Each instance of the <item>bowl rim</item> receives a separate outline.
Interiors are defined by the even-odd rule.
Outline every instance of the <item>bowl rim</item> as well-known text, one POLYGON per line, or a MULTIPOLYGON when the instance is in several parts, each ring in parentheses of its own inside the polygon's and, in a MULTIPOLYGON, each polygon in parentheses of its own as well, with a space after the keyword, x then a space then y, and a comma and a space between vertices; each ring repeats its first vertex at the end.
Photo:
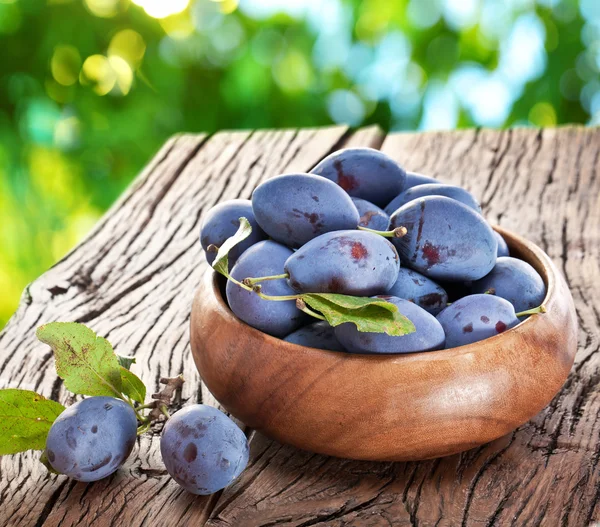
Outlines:
MULTIPOLYGON (((447 360, 455 357, 486 351, 479 343, 496 341, 511 333, 521 333, 527 331, 533 320, 535 314, 504 332, 473 343, 453 348, 420 352, 377 354, 360 353, 326 350, 291 343, 263 332, 247 324, 235 316, 223 298, 219 281, 221 275, 209 267, 206 274, 206 279, 210 281, 210 288, 215 297, 218 309, 228 324, 235 325, 241 331, 249 331, 251 335, 263 339, 268 344, 289 349, 290 353, 300 349, 322 355, 328 356, 341 354, 350 360, 375 361, 398 361, 411 362, 416 361, 447 360)), ((547 308, 556 290, 556 277, 554 276, 557 271, 549 256, 538 246, 525 238, 499 226, 493 224, 492 228, 504 238, 510 249, 514 249, 517 244, 521 246, 519 252, 527 252, 538 261, 533 263, 530 259, 519 258, 533 266, 542 278, 546 286, 546 293, 542 305, 547 308)))

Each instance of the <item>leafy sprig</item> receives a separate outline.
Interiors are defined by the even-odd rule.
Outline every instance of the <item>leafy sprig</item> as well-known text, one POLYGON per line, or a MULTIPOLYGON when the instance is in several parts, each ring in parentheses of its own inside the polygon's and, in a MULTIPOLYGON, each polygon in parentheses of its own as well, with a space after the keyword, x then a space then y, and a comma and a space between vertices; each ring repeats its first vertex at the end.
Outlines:
MULTIPOLYGON (((152 400, 146 404, 146 387, 140 378, 130 370, 136 358, 117 355, 109 342, 84 325, 76 323, 54 322, 41 326, 36 333, 38 339, 52 348, 57 373, 68 390, 75 394, 90 396, 109 396, 121 399, 131 406, 139 422, 138 436, 148 430, 154 421, 168 415, 168 406, 174 394, 183 385, 183 376, 159 381, 166 386, 162 391, 152 395, 152 400)), ((48 433, 54 421, 65 410, 64 406, 33 391, 17 389, 1 389, 0 394, 0 455, 13 454, 28 450, 44 450, 48 433)), ((43 453, 39 461, 52 470, 43 453)))
POLYGON ((415 332, 415 326, 407 317, 400 313, 396 305, 383 299, 359 297, 339 294, 321 293, 309 293, 275 296, 264 294, 261 289, 259 282, 268 280, 288 278, 286 274, 259 278, 247 278, 240 282, 229 274, 228 255, 231 249, 244 240, 251 234, 252 228, 249 222, 245 217, 239 218, 240 225, 236 233, 225 241, 219 248, 211 246, 213 251, 217 250, 217 254, 212 264, 213 269, 240 287, 256 294, 265 300, 278 301, 285 301, 296 300, 298 307, 303 311, 317 318, 325 320, 332 326, 337 326, 344 323, 354 323, 359 331, 364 332, 384 333, 394 336, 401 336, 415 332))

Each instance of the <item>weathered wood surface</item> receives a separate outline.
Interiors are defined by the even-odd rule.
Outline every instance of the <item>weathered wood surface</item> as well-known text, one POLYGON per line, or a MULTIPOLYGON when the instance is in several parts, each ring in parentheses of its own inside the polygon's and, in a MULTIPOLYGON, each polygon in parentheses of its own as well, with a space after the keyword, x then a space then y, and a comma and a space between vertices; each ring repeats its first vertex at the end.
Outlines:
POLYGON ((317 130, 221 133, 212 137, 182 136, 170 140, 133 185, 82 244, 27 289, 18 311, 0 335, 0 385, 33 389, 66 403, 69 399, 53 369, 51 352, 34 338, 35 327, 51 320, 80 320, 111 340, 118 352, 137 356, 136 371, 149 386, 163 376, 184 372, 187 382, 177 404, 201 401, 216 404, 195 372, 189 348, 189 313, 192 296, 206 265, 196 240, 202 213, 221 200, 248 196, 259 181, 284 171, 305 171, 331 150, 350 144, 380 147, 408 168, 464 185, 480 197, 488 219, 527 237, 544 248, 566 276, 574 297, 580 326, 580 347, 567 383, 546 410, 513 433, 490 444, 462 454, 425 462, 401 463, 367 463, 324 457, 282 446, 251 431, 251 463, 235 485, 210 498, 194 497, 181 490, 165 473, 158 451, 160 424, 142 438, 125 467, 103 482, 86 485, 48 474, 33 452, 0 459, 0 525, 20 526, 41 525, 201 525, 219 526, 397 525, 587 525, 600 519, 600 352, 600 160, 600 133, 599 129, 522 130, 382 135, 372 128, 351 135, 343 127, 317 130))

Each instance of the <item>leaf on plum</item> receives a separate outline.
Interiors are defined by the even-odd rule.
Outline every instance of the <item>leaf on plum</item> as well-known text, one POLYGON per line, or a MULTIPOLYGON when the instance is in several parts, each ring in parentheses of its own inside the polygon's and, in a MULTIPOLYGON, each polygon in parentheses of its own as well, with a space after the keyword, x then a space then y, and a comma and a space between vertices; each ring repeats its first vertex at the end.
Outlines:
POLYGON ((65 387, 73 393, 92 396, 110 396, 120 398, 122 390, 121 372, 118 358, 111 345, 106 339, 99 337, 89 328, 82 324, 76 323, 53 322, 42 326, 36 332, 38 339, 51 347, 54 353, 57 374, 64 380, 65 387))
POLYGON ((48 432, 52 424, 65 408, 57 402, 47 399, 33 391, 17 389, 1 389, 0 394, 0 455, 7 455, 29 450, 44 450, 48 432))
POLYGON ((231 249, 243 241, 251 234, 252 230, 251 224, 249 222, 245 217, 239 217, 240 226, 234 235, 227 239, 218 250, 217 254, 212 264, 214 270, 227 277, 229 276, 228 259, 228 255, 231 249))
POLYGON ((399 312, 397 306, 382 299, 358 297, 336 294, 317 294, 311 293, 302 295, 304 302, 314 309, 320 312, 331 326, 336 326, 345 323, 354 323, 360 332, 385 333, 392 336, 401 336, 415 332, 415 326, 408 318, 399 312))
POLYGON ((122 366, 120 368, 122 384, 122 393, 126 395, 131 399, 141 404, 144 404, 146 393, 146 388, 142 380, 129 370, 122 366))
POLYGON ((131 365, 136 363, 136 361, 135 357, 133 357, 117 355, 119 365, 128 370, 131 368, 131 365))

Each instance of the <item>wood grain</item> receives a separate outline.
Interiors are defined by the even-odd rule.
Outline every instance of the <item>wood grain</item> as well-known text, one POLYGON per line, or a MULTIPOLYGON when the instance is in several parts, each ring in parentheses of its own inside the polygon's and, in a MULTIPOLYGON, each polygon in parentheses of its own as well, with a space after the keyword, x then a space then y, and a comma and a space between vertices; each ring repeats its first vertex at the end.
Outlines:
POLYGON ((215 498, 198 498, 185 494, 165 475, 157 448, 160 424, 141 441, 123 470, 105 481, 87 486, 48 474, 31 453, 3 457, 0 463, 0 525, 202 525, 208 519, 208 525, 306 525, 586 525, 600 518, 600 392, 597 387, 600 376, 599 241, 600 221, 600 130, 573 128, 555 130, 465 131, 448 133, 394 134, 384 139, 374 130, 347 135, 343 129, 218 134, 214 137, 182 136, 170 141, 85 241, 28 289, 17 312, 0 336, 0 383, 32 389, 66 402, 67 397, 55 375, 49 350, 34 339, 34 327, 50 320, 81 320, 115 343, 118 352, 137 355, 137 371, 149 385, 162 376, 184 372, 188 381, 177 404, 200 401, 216 404, 198 378, 189 352, 188 321, 192 295, 206 267, 196 239, 202 212, 218 201, 248 195, 260 180, 286 170, 306 170, 331 150, 347 144, 380 146, 408 167, 466 186, 481 198, 489 219, 540 244, 564 274, 574 295, 580 331, 578 355, 566 385, 549 406, 515 433, 463 454, 420 463, 357 462, 309 454, 252 433, 250 466, 237 483, 215 498))

